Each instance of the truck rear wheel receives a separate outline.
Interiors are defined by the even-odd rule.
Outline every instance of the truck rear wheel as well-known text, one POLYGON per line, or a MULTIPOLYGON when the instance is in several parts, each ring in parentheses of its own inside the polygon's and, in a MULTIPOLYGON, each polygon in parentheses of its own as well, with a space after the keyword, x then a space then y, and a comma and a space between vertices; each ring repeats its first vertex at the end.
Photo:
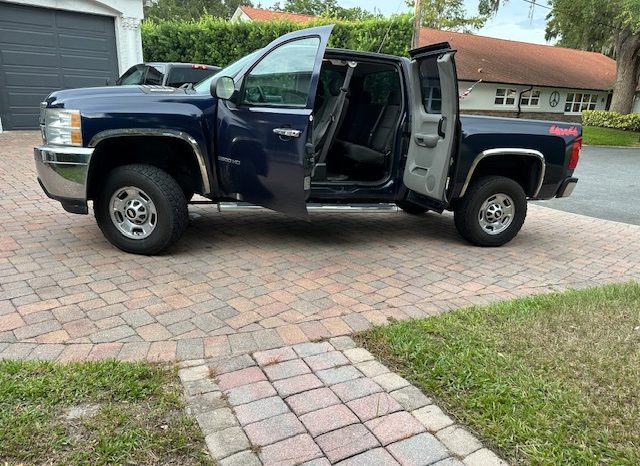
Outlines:
POLYGON ((151 255, 163 252, 181 237, 188 225, 188 210, 183 191, 179 185, 168 173, 154 166, 137 164, 118 167, 111 171, 98 193, 94 202, 94 212, 96 220, 105 237, 114 245, 124 251, 137 254, 151 255))
POLYGON ((457 230, 466 240, 478 246, 491 247, 501 246, 512 240, 520 230, 526 218, 527 206, 527 200, 523 188, 516 182, 510 178, 499 176, 482 177, 474 182, 469 188, 454 212, 454 219, 457 230))

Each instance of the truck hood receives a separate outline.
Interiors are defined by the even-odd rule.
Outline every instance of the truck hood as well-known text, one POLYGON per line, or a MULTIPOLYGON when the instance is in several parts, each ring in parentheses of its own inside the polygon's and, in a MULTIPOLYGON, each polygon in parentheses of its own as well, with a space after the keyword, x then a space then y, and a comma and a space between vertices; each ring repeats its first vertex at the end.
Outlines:
POLYGON ((121 101, 128 102, 132 99, 148 97, 151 98, 165 97, 169 96, 174 97, 185 97, 191 94, 186 94, 185 90, 162 86, 147 86, 134 85, 130 86, 115 86, 82 88, 56 91, 49 95, 45 101, 48 107, 56 107, 77 108, 84 107, 88 101, 95 102, 102 101, 107 102, 121 101))
POLYGON ((111 86, 65 90, 52 93, 46 100, 47 107, 74 109, 81 112, 83 141, 91 141, 98 133, 109 130, 124 129, 131 130, 136 128, 155 129, 169 129, 186 132, 196 139, 205 147, 204 134, 207 124, 205 120, 214 122, 217 100, 208 93, 204 94, 169 87, 155 86, 111 86))

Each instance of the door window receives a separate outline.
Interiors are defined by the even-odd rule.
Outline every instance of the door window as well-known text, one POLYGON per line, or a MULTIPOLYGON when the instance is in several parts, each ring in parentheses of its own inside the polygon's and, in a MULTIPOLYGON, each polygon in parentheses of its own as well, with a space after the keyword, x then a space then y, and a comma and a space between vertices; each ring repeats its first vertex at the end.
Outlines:
POLYGON ((320 42, 320 38, 312 37, 286 43, 273 50, 257 64, 245 78, 243 102, 247 104, 255 105, 298 107, 306 107, 308 98, 312 75, 320 42))
POLYGON ((438 67, 436 60, 424 60, 420 65, 419 71, 422 100, 425 111, 429 114, 441 114, 442 104, 441 85, 438 67))
POLYGON ((166 86, 179 87, 187 83, 192 83, 194 84, 203 80, 216 72, 217 68, 197 68, 175 67, 171 69, 171 70, 167 78, 166 86))

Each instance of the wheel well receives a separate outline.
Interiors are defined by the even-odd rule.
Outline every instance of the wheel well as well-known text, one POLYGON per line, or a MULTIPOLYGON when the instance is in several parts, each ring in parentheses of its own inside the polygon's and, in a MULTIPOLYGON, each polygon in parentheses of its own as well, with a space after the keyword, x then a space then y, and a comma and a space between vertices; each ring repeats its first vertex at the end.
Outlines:
POLYGON ((107 139, 99 143, 95 148, 89 168, 87 194, 89 199, 93 199, 97 190, 100 186, 101 182, 112 169, 119 166, 131 164, 146 164, 155 166, 169 173, 178 183, 185 192, 203 193, 203 182, 197 161, 192 149, 187 142, 177 138, 162 136, 122 136, 107 139))
POLYGON ((512 179, 521 185, 527 196, 531 197, 535 194, 539 183, 541 172, 541 160, 535 157, 529 156, 510 154, 489 156, 481 160, 476 167, 469 182, 469 184, 482 177, 489 176, 503 176, 512 179))

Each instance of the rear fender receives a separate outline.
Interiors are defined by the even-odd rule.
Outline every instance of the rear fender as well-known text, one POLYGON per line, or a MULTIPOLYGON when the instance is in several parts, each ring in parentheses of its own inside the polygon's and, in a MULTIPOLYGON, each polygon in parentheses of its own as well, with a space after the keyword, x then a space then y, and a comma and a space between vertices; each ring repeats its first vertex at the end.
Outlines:
POLYGON ((462 198, 465 194, 469 186, 483 161, 486 162, 494 158, 508 156, 514 156, 530 158, 533 160, 538 168, 537 174, 533 174, 528 176, 535 176, 529 189, 525 186, 522 186, 529 198, 536 198, 543 184, 546 169, 545 156, 539 151, 531 149, 515 148, 498 148, 496 149, 489 149, 482 152, 475 158, 470 168, 461 191, 458 197, 462 198))

